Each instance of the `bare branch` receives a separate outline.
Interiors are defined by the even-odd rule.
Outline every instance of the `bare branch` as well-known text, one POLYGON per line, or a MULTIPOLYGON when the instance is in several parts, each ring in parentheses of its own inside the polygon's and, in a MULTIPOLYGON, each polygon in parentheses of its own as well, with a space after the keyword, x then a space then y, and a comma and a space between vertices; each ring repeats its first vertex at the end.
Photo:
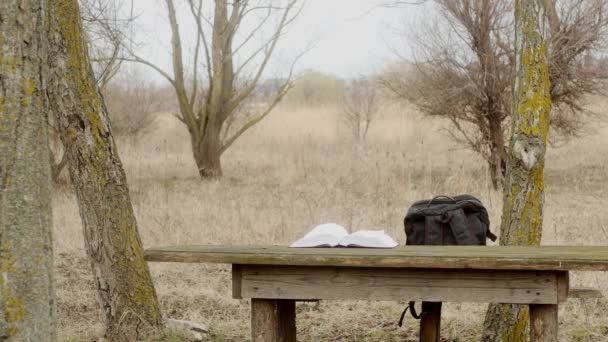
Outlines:
MULTIPOLYGON (((193 62, 193 82, 190 99, 190 107, 193 107, 195 104, 197 95, 198 87, 198 72, 199 56, 201 40, 202 31, 198 29, 196 40, 195 52, 193 62)), ((196 20, 198 21, 202 14, 202 0, 199 0, 198 11, 194 14, 193 1, 189 0, 191 11, 196 20)))
POLYGON ((193 112, 193 108, 192 106, 194 103, 189 100, 187 95, 184 77, 183 57, 182 54, 181 40, 177 18, 173 0, 165 0, 167 5, 168 15, 172 33, 172 56, 174 79, 173 84, 177 95, 180 108, 180 112, 184 120, 188 125, 195 136, 195 138, 199 138, 199 131, 193 128, 198 126, 196 118, 193 112))
MULTIPOLYGON (((199 0, 198 8, 195 11, 194 0, 189 0, 190 9, 195 21, 197 29, 197 34, 198 38, 202 41, 204 49, 205 55, 206 67, 208 79, 211 83, 213 78, 212 75, 212 63, 207 40, 203 27, 201 19, 205 18, 201 15, 202 7, 202 0, 199 0)), ((213 85, 210 83, 210 88, 213 85)))
POLYGON ((238 105, 241 102, 252 93, 255 88, 258 81, 263 73, 272 53, 274 50, 283 30, 287 27, 285 26, 294 18, 289 18, 289 14, 297 2, 293 0, 288 4, 278 25, 276 31, 271 40, 270 45, 266 51, 263 60, 250 84, 239 94, 231 101, 228 107, 228 113, 232 112, 238 105))
POLYGON ((272 12, 271 8, 266 7, 268 8, 265 8, 267 11, 266 15, 260 20, 259 19, 258 23, 249 33, 237 47, 233 50, 233 54, 235 54, 254 37, 256 33, 258 33, 261 27, 263 27, 271 16, 272 12))
POLYGON ((264 111, 260 114, 252 118, 247 122, 229 138, 223 142, 221 151, 222 153, 226 150, 245 132, 266 117, 276 106, 280 102, 293 86, 293 77, 295 66, 300 58, 308 51, 303 51, 295 58, 291 65, 289 73, 285 80, 279 88, 278 94, 274 98, 264 111))
POLYGON ((174 86, 175 86, 175 80, 166 72, 159 67, 152 63, 136 55, 132 54, 131 58, 126 57, 122 57, 121 60, 129 62, 133 62, 142 64, 147 66, 153 69, 157 72, 174 86))
POLYGON ((238 130, 229 138, 222 144, 221 153, 225 152, 242 134, 266 117, 276 106, 284 97, 287 93, 292 87, 291 82, 284 84, 281 89, 280 92, 266 109, 260 114, 250 119, 238 130))
POLYGON ((82 19, 85 24, 89 52, 92 56, 95 75, 97 85, 102 89, 106 86, 109 81, 115 76, 120 68, 122 61, 119 57, 123 49, 123 43, 126 38, 125 32, 128 25, 132 23, 135 18, 133 16, 127 17, 122 17, 121 11, 122 1, 90 0, 83 0, 80 7, 82 19))

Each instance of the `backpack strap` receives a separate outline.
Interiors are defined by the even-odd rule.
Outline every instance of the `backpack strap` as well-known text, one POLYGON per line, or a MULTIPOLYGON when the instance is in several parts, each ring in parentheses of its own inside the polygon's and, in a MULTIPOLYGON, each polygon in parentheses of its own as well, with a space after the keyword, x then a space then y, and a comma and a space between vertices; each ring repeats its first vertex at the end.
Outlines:
POLYGON ((444 224, 442 220, 441 216, 425 216, 425 221, 424 244, 427 245, 443 245, 443 228, 444 224))
POLYGON ((419 320, 421 318, 422 314, 417 314, 415 307, 415 302, 411 300, 404 310, 401 315, 400 318, 398 325, 400 327, 402 326, 405 315, 409 307, 410 310, 410 314, 412 315, 412 317, 419 320))
POLYGON ((460 245, 478 245, 481 243, 478 239, 468 228, 468 222, 465 214, 463 208, 446 211, 442 218, 442 222, 447 223, 448 222, 456 241, 460 245))

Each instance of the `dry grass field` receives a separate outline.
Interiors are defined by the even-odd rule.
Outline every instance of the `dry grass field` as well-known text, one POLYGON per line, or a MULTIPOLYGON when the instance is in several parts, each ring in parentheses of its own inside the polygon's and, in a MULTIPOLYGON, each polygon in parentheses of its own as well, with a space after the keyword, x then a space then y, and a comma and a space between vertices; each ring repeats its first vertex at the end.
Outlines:
MULTIPOLYGON (((336 108, 278 109, 266 120, 246 134, 223 156, 225 176, 221 181, 202 182, 195 171, 185 129, 169 115, 159 115, 153 128, 136 142, 119 141, 119 150, 126 169, 141 236, 145 246, 184 244, 288 244, 317 223, 337 222, 353 229, 381 227, 403 244, 405 240, 402 224, 403 215, 413 201, 441 194, 472 193, 488 206, 495 233, 500 219, 501 195, 491 190, 484 163, 476 156, 444 138, 442 122, 424 119, 407 107, 393 105, 383 109, 380 118, 372 124, 367 142, 354 145, 338 120, 336 108)), ((572 245, 608 245, 608 129, 598 122, 589 135, 547 153, 545 217, 543 244, 572 245)), ((216 265, 150 264, 163 312, 167 317, 203 322, 211 327, 211 341, 247 341, 249 332, 249 308, 247 300, 232 300, 229 268, 216 265)), ((83 241, 75 196, 68 185, 57 187, 53 198, 58 302, 60 323, 60 341, 97 341, 101 326, 83 241)), ((318 305, 306 303, 297 305, 298 331, 301 341, 417 341, 417 321, 409 318, 401 329, 396 324, 407 299, 402 302, 322 302, 318 305)), ((560 341, 608 341, 608 300, 570 300, 560 307, 560 341)), ((478 341, 485 306, 446 304, 442 329, 445 341, 478 341)), ((608 296, 608 273, 579 273, 572 276, 573 285, 598 287, 608 296)))

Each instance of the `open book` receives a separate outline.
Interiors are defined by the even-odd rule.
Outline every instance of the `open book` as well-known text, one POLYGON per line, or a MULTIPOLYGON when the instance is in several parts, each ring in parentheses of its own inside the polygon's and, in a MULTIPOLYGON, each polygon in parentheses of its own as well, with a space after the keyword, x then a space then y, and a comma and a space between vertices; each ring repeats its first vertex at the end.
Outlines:
POLYGON ((363 230, 355 232, 349 235, 346 229, 338 224, 329 223, 317 226, 308 233, 302 238, 290 245, 290 247, 356 247, 379 248, 395 248, 398 244, 391 237, 385 234, 383 230, 363 230))

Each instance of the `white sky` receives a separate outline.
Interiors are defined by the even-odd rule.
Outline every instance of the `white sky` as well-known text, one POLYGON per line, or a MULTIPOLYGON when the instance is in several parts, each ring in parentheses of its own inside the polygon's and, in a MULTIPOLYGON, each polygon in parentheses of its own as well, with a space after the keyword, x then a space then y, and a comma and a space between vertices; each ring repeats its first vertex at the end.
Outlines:
MULTIPOLYGON (((341 77, 354 77, 380 70, 386 63, 397 59, 396 52, 407 57, 411 54, 404 40, 396 31, 412 24, 425 10, 425 6, 411 6, 404 8, 389 8, 378 6, 388 0, 307 0, 301 14, 291 26, 286 36, 282 38, 268 67, 266 76, 278 76, 286 71, 287 67, 297 54, 308 47, 312 47, 298 62, 296 70, 313 69, 334 74, 341 77)), ((135 6, 134 12, 137 17, 134 29, 137 34, 136 40, 143 44, 138 50, 142 57, 150 59, 167 71, 171 71, 170 64, 170 29, 167 21, 164 0, 134 0, 135 6)), ((175 0, 176 5, 184 17, 180 20, 180 32, 184 40, 194 36, 194 26, 188 19, 185 1, 175 0)))

